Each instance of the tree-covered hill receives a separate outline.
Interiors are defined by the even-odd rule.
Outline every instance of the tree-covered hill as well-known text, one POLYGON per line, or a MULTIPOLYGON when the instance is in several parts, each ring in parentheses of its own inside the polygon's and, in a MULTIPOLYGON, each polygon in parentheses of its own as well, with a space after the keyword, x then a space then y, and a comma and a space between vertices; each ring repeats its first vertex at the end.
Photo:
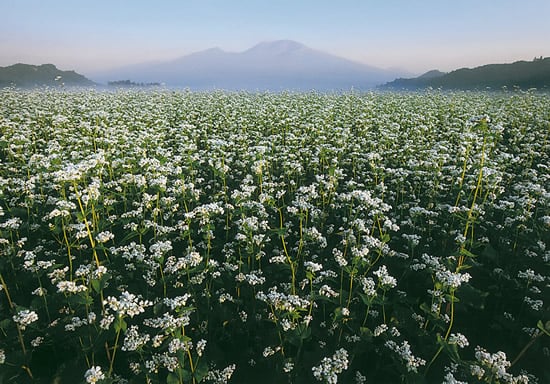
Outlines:
POLYGON ((529 62, 527 61, 520 61, 509 64, 493 64, 477 67, 472 69, 464 68, 447 73, 436 71, 431 71, 419 77, 415 78, 405 79, 401 78, 385 84, 380 88, 399 90, 404 89, 409 90, 420 89, 429 87, 447 89, 500 89, 504 87, 512 88, 513 87, 546 89, 550 88, 550 57, 544 58, 541 57, 529 62))
POLYGON ((58 86, 62 85, 71 86, 93 86, 95 83, 84 76, 73 71, 63 71, 58 69, 55 65, 51 64, 33 65, 19 63, 5 67, 0 67, 0 87, 10 86, 25 87, 48 86, 58 86))

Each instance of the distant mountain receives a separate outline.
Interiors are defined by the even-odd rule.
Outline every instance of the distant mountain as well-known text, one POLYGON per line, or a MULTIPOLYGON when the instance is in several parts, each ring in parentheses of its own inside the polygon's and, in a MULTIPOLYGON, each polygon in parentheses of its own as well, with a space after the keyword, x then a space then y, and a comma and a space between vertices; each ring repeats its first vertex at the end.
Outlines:
POLYGON ((62 84, 68 86, 93 86, 95 83, 83 76, 73 71, 62 71, 58 69, 52 64, 44 64, 39 66, 20 63, 5 67, 0 67, 0 87, 10 86, 25 87, 48 86, 58 86, 62 84))
POLYGON ((509 64, 493 64, 481 66, 471 69, 465 68, 446 73, 438 71, 431 71, 416 78, 399 78, 380 87, 381 89, 408 90, 420 89, 429 87, 447 89, 462 89, 467 90, 480 89, 500 89, 505 86, 509 88, 516 87, 525 88, 550 88, 550 58, 541 58, 529 62, 525 61, 520 61, 509 64))
POLYGON ((160 82, 169 86, 186 87, 193 89, 266 90, 348 90, 353 87, 357 89, 368 89, 403 75, 403 72, 382 69, 366 65, 310 48, 297 42, 289 40, 281 40, 260 43, 242 52, 226 52, 217 47, 187 55, 168 62, 133 65, 90 75, 94 79, 103 83, 116 79, 124 78, 139 82, 160 82))

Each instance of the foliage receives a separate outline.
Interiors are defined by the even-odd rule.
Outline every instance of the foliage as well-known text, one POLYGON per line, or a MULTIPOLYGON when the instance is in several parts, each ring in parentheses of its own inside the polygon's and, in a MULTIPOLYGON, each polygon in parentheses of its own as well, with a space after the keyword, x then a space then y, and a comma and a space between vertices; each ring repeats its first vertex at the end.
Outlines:
POLYGON ((372 382, 399 383, 464 382, 503 383, 548 382, 549 351, 550 173, 550 115, 548 95, 527 93, 322 94, 270 94, 119 91, 115 93, 0 90, 0 383, 144 383, 255 382, 372 382))

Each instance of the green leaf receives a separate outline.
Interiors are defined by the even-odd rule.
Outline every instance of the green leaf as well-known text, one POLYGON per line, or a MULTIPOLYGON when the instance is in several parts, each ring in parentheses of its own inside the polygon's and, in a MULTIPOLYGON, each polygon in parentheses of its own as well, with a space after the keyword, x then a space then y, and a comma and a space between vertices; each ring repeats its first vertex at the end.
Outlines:
POLYGON ((443 347, 443 351, 455 362, 460 361, 460 357, 458 353, 458 348, 456 344, 452 344, 450 343, 446 340, 442 338, 440 334, 437 334, 437 342, 439 345, 443 347))
POLYGON ((474 258, 478 257, 465 248, 461 248, 459 254, 462 256, 473 258, 474 258))
POLYGON ((197 382, 201 382, 207 375, 209 371, 208 365, 206 361, 204 360, 200 360, 196 367, 194 372, 194 376, 197 382))
POLYGON ((121 331, 125 332, 127 328, 127 324, 124 320, 122 316, 118 315, 117 316, 114 322, 114 326, 115 332, 117 332, 121 331))
POLYGON ((537 323, 537 327, 544 333, 549 336, 550 336, 550 321, 547 321, 544 325, 543 323, 540 319, 537 323))
POLYGON ((97 293, 101 292, 100 291, 100 281, 96 279, 92 279, 94 280, 91 280, 91 286, 93 290, 97 293))
POLYGON ((168 384, 180 384, 180 380, 177 374, 175 373, 169 373, 167 377, 166 382, 168 384))

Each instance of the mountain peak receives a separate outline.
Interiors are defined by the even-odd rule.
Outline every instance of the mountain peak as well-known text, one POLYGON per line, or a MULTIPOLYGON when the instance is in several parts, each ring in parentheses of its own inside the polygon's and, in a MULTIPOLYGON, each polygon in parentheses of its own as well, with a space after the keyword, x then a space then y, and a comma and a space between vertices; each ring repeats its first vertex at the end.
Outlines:
POLYGON ((274 55, 285 53, 299 50, 308 49, 305 45, 292 40, 277 40, 271 41, 262 42, 245 51, 249 53, 276 54, 274 55))

